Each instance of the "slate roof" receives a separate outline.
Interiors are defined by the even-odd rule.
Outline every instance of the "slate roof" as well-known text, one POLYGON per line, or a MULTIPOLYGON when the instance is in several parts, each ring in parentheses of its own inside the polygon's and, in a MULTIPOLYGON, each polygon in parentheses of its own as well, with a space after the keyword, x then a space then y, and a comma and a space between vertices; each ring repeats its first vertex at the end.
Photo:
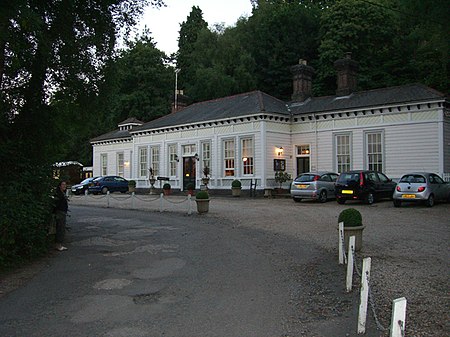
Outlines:
POLYGON ((276 98, 259 91, 245 93, 226 97, 197 103, 188 106, 178 111, 149 122, 139 127, 134 127, 132 132, 178 125, 183 125, 207 121, 211 121, 258 114, 262 112, 284 114, 282 115, 290 116, 286 103, 276 98))
MULTIPOLYGON (((445 95, 420 83, 400 86, 377 89, 352 93, 351 95, 343 97, 331 96, 309 98, 304 102, 285 102, 260 91, 255 91, 197 103, 188 106, 183 109, 136 127, 131 130, 116 130, 92 139, 91 142, 131 138, 130 132, 135 132, 188 124, 254 115, 265 113, 273 113, 288 116, 333 111, 352 110, 400 104, 412 104, 419 102, 446 99, 445 95)), ((119 124, 123 125, 134 121, 127 120, 119 124)))
POLYGON ((141 121, 134 117, 130 117, 132 118, 129 118, 118 124, 120 126, 131 124, 137 124, 141 125, 145 123, 141 121))
POLYGON ((433 89, 421 84, 410 84, 407 85, 355 92, 348 96, 342 97, 335 96, 315 97, 310 98, 301 103, 293 102, 289 104, 290 109, 293 115, 321 112, 360 109, 371 107, 401 104, 413 104, 416 102, 427 100, 445 99, 445 95, 433 89))

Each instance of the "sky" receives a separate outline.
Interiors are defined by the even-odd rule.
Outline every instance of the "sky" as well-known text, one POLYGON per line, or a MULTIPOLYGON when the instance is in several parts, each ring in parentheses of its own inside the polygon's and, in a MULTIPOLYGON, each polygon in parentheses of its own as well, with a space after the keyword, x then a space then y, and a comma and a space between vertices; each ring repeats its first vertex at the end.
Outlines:
POLYGON ((199 6, 203 13, 203 18, 211 28, 215 23, 223 23, 227 26, 233 26, 241 16, 250 16, 252 8, 250 0, 164 0, 166 7, 156 8, 148 7, 145 13, 139 24, 140 31, 146 26, 151 32, 151 36, 156 43, 156 47, 169 55, 177 51, 180 26, 181 23, 186 20, 193 6, 199 6))

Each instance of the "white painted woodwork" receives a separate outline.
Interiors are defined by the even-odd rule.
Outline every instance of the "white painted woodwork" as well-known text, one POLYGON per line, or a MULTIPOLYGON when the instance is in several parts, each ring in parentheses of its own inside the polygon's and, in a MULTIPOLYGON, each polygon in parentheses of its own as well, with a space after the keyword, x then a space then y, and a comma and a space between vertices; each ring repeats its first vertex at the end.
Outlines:
POLYGON ((368 305, 369 285, 370 276, 371 262, 371 258, 369 257, 363 259, 362 274, 360 297, 360 301, 358 319, 358 328, 357 330, 358 334, 364 334, 366 327, 367 309, 368 305))
POLYGON ((407 301, 405 297, 404 297, 393 300, 392 309, 391 321, 390 332, 390 337, 403 337, 406 335, 404 334, 406 327, 406 311, 407 301))

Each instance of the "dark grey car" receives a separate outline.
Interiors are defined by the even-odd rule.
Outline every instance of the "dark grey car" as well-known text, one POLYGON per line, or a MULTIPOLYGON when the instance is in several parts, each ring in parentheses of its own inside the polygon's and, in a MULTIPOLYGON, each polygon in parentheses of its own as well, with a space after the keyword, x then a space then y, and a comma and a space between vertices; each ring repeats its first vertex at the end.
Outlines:
POLYGON ((317 200, 321 202, 326 202, 330 198, 335 198, 335 182, 339 174, 332 172, 307 172, 309 173, 304 173, 295 178, 291 185, 291 196, 295 202, 299 202, 303 199, 312 199, 317 200))

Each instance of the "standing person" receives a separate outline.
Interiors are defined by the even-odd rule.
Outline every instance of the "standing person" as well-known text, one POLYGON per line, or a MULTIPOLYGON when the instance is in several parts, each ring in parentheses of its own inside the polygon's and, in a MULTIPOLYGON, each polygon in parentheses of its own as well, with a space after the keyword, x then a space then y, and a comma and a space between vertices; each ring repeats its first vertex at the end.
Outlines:
POLYGON ((66 227, 66 217, 68 209, 68 203, 66 195, 65 196, 67 186, 65 181, 61 181, 58 185, 54 198, 55 198, 55 206, 54 210, 56 222, 55 249, 59 251, 67 250, 67 248, 63 245, 66 227))

